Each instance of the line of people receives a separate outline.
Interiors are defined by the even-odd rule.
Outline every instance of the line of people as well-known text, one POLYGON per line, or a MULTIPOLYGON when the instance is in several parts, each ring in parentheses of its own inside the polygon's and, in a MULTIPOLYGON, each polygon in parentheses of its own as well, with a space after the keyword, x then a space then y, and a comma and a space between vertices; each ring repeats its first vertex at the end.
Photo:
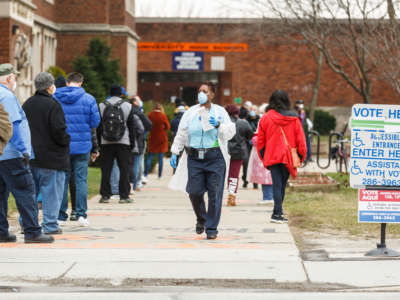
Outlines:
MULTIPOLYGON (((87 215, 88 179, 88 164, 96 160, 99 155, 102 174, 100 189, 101 198, 100 202, 107 203, 111 195, 110 177, 113 164, 115 159, 119 167, 119 203, 133 203, 130 195, 137 185, 140 166, 143 162, 145 147, 146 131, 152 131, 152 123, 141 110, 142 103, 139 97, 133 97, 127 101, 123 100, 124 89, 118 85, 111 85, 110 96, 98 106, 94 97, 86 92, 82 86, 84 79, 83 75, 75 72, 70 74, 66 78, 60 77, 55 81, 52 75, 46 72, 39 73, 34 79, 35 93, 21 105, 15 94, 18 73, 11 64, 0 64, 0 242, 16 242, 16 236, 9 232, 9 225, 7 219, 9 192, 13 194, 20 215, 19 219, 25 243, 50 243, 54 241, 53 234, 63 234, 61 227, 69 220, 77 221, 80 226, 90 226, 87 215), (43 219, 40 227, 38 215, 38 199, 40 199, 43 219), (70 217, 68 213, 68 193, 69 189, 72 207, 70 217)), ((169 123, 164 123, 164 131, 169 128, 169 123)))

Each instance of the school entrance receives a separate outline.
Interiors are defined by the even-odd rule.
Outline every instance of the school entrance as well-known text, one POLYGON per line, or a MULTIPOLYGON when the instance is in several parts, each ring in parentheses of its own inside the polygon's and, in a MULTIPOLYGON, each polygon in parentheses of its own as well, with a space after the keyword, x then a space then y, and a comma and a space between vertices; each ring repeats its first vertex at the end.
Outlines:
POLYGON ((139 72, 138 76, 139 80, 138 91, 139 96, 145 101, 153 100, 159 102, 174 102, 178 98, 183 100, 189 106, 196 104, 196 99, 199 87, 201 83, 209 81, 213 82, 217 87, 216 97, 214 102, 221 105, 221 96, 225 93, 230 93, 231 79, 231 72, 139 72), (222 84, 223 82, 224 89, 222 89, 222 84))

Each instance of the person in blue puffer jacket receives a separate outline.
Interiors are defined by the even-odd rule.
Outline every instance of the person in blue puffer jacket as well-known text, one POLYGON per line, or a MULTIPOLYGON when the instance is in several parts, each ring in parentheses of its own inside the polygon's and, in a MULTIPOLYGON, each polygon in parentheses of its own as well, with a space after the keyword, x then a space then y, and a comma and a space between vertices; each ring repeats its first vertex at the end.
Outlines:
POLYGON ((65 181, 64 197, 61 206, 58 219, 60 224, 65 224, 68 218, 67 210, 68 208, 68 187, 72 169, 74 175, 76 187, 76 213, 78 217, 78 221, 81 226, 88 226, 87 213, 87 200, 88 188, 87 184, 88 168, 88 164, 91 157, 92 142, 91 135, 92 128, 97 128, 100 122, 100 116, 97 104, 95 98, 86 92, 82 86, 84 78, 82 74, 75 72, 67 75, 67 87, 58 88, 54 96, 61 104, 65 115, 67 127, 67 133, 71 136, 70 147, 70 169, 67 173, 65 181))

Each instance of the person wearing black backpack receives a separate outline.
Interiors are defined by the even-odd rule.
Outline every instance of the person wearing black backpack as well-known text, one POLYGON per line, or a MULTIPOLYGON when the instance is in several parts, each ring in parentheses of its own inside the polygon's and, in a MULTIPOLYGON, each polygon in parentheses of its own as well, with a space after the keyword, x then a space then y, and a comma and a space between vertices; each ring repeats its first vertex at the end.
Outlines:
POLYGON ((130 192, 129 173, 129 162, 131 158, 131 150, 135 145, 135 127, 134 116, 132 112, 132 105, 121 98, 122 93, 121 86, 117 85, 112 85, 110 91, 110 97, 105 102, 100 103, 99 107, 101 118, 101 122, 98 131, 99 141, 101 145, 100 150, 100 161, 102 174, 100 192, 101 196, 100 203, 109 203, 111 194, 110 178, 114 160, 116 159, 120 171, 119 188, 120 199, 118 203, 132 203, 133 201, 129 196, 130 192))

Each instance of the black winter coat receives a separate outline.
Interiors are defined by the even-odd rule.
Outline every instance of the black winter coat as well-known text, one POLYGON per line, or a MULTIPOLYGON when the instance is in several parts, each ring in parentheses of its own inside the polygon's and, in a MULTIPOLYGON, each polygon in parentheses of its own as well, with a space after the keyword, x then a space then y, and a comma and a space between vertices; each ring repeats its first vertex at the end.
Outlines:
POLYGON ((236 126, 236 133, 232 139, 228 141, 228 151, 232 159, 237 160, 243 160, 249 155, 247 145, 248 141, 252 138, 253 132, 251 127, 247 120, 243 119, 236 119, 231 116, 231 120, 236 126))
POLYGON ((68 170, 69 166, 69 152, 70 136, 67 134, 65 116, 61 104, 57 101, 46 91, 38 91, 24 103, 22 107, 24 109, 29 125, 31 133, 31 139, 34 155, 34 159, 29 163, 34 167, 59 170, 68 170))

